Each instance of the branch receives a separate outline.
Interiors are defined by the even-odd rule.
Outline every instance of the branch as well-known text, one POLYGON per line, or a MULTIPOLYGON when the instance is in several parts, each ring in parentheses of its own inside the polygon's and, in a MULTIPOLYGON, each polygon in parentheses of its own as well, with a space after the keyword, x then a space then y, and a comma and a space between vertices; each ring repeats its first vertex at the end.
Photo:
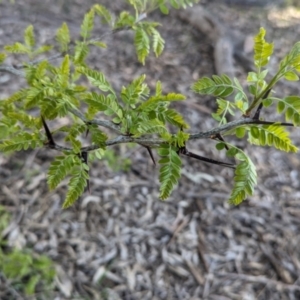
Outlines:
POLYGON ((295 126, 291 123, 263 121, 259 120, 255 120, 252 118, 243 118, 228 123, 205 132, 200 132, 195 134, 191 134, 189 140, 199 139, 210 138, 222 132, 230 130, 235 128, 239 126, 246 125, 255 124, 268 125, 289 126, 295 126))
MULTIPOLYGON (((295 126, 291 123, 283 123, 267 121, 254 120, 251 118, 244 118, 242 119, 236 120, 213 129, 205 132, 201 132, 194 134, 190 135, 189 140, 202 139, 207 138, 211 138, 220 133, 237 127, 242 125, 257 124, 266 125, 289 126, 295 126)), ((115 138, 105 142, 106 146, 111 146, 124 143, 135 143, 145 147, 155 148, 166 142, 165 140, 158 138, 139 137, 137 138, 130 136, 120 135, 115 138)), ((95 124, 101 123, 100 127, 101 126, 106 127, 112 129, 111 124, 117 127, 116 131, 119 131, 119 127, 116 125, 108 121, 93 120, 88 122, 95 124)), ((80 152, 89 152, 100 148, 96 144, 81 148, 80 152)), ((55 144, 56 145, 50 148, 60 151, 72 151, 72 148, 66 147, 55 144)), ((78 111, 76 111, 76 114, 82 114, 78 111)), ((85 118, 83 115, 83 121, 85 118)), ((217 160, 216 163, 220 163, 217 160)), ((228 165, 233 166, 229 164, 228 165)))
POLYGON ((1 65, 0 68, 0 72, 5 72, 13 74, 24 78, 25 76, 25 72, 19 70, 15 67, 10 65, 1 65))

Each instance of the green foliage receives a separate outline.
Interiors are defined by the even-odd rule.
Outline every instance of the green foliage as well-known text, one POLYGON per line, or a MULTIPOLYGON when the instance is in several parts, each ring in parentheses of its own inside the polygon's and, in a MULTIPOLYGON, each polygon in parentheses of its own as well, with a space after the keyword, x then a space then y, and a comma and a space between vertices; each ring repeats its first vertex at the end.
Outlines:
POLYGON ((145 59, 149 56, 150 50, 150 38, 152 38, 152 49, 156 56, 158 57, 163 51, 164 47, 164 43, 165 43, 161 36, 159 32, 154 28, 160 24, 156 23, 152 22, 153 23, 146 22, 148 23, 144 22, 135 27, 135 37, 134 41, 137 53, 138 59, 142 64, 145 64, 145 59))
POLYGON ((298 149, 292 142, 289 137, 289 133, 285 129, 283 126, 279 126, 277 123, 273 125, 264 125, 260 127, 258 126, 252 125, 249 132, 249 141, 250 143, 262 146, 273 146, 277 149, 287 152, 292 152, 297 153, 298 149))
POLYGON ((12 45, 8 45, 4 47, 5 51, 10 52, 8 53, 24 54, 28 55, 30 59, 31 59, 39 55, 52 49, 52 46, 46 45, 44 45, 40 47, 35 49, 35 42, 34 29, 32 25, 30 25, 25 29, 24 34, 24 44, 19 42, 16 42, 16 43, 12 45))
POLYGON ((56 37, 56 39, 60 46, 60 50, 61 52, 65 52, 68 50, 68 46, 71 40, 70 37, 69 29, 66 23, 63 23, 61 27, 57 30, 56 37))
MULTIPOLYGON (((46 58, 31 60, 52 47, 46 45, 36 46, 33 26, 28 26, 24 32, 24 41, 6 46, 0 54, 0 64, 4 62, 8 53, 26 54, 30 61, 24 62, 21 69, 28 85, 0 102, 0 151, 11 152, 46 146, 61 151, 63 155, 56 157, 50 166, 47 179, 50 189, 56 188, 66 177, 70 178, 67 195, 63 207, 69 207, 84 191, 89 179, 89 162, 96 158, 106 160, 114 170, 127 169, 131 162, 126 158, 122 161, 115 152, 105 148, 120 143, 137 143, 146 148, 154 161, 151 149, 157 150, 160 157, 159 164, 160 198, 166 200, 180 179, 181 160, 180 156, 191 154, 186 148, 186 142, 196 137, 185 131, 190 127, 179 110, 170 107, 174 102, 186 100, 184 95, 172 92, 164 93, 161 82, 157 82, 154 92, 148 87, 146 75, 142 74, 124 86, 115 88, 101 69, 97 70, 90 66, 88 59, 91 47, 105 48, 106 44, 98 37, 93 38, 95 19, 99 18, 112 35, 122 30, 131 30, 134 36, 133 41, 138 61, 144 64, 151 53, 157 56, 162 54, 165 42, 159 31, 160 24, 146 19, 149 13, 158 8, 164 13, 168 13, 170 8, 184 8, 199 1, 185 0, 128 0, 132 11, 123 11, 116 17, 102 5, 96 4, 85 14, 79 30, 81 38, 72 41, 67 23, 63 23, 56 33, 56 40, 59 48, 58 63, 46 58), (48 127, 48 120, 55 120, 61 117, 67 117, 71 120, 68 126, 63 126, 51 131, 48 127), (64 138, 64 146, 57 145, 55 139, 59 132, 64 138), (91 144, 83 147, 83 135, 91 144), (111 131, 118 135, 111 137, 111 131), (88 86, 82 85, 88 81, 88 86), (101 131, 100 126, 106 127, 101 131)), ((236 165, 233 190, 229 200, 232 204, 238 204, 249 195, 252 195, 256 181, 256 171, 251 159, 238 147, 225 142, 223 137, 235 136, 240 139, 247 137, 249 142, 261 146, 271 146, 283 151, 296 152, 297 148, 290 139, 284 127, 292 124, 261 121, 260 116, 261 110, 266 110, 276 105, 278 113, 285 116, 287 122, 291 121, 296 126, 300 126, 300 96, 289 96, 282 98, 272 97, 273 88, 280 79, 297 81, 300 68, 300 42, 296 43, 288 54, 281 60, 277 73, 271 77, 266 68, 273 53, 273 44, 265 41, 266 32, 262 27, 254 39, 254 63, 256 70, 249 73, 244 87, 236 78, 230 78, 225 74, 201 78, 192 85, 192 90, 201 95, 209 95, 216 98, 217 110, 211 115, 218 123, 218 127, 213 130, 196 134, 197 138, 209 137, 223 141, 217 145, 217 149, 223 150, 228 146, 227 155, 235 157, 239 163, 236 165), (242 115, 242 119, 231 122, 229 118, 242 115)), ((220 166, 233 167, 229 164, 220 162, 220 166)))
POLYGON ((87 13, 85 15, 83 21, 81 25, 81 29, 80 34, 84 40, 85 42, 89 37, 90 39, 90 36, 94 26, 94 10, 92 9, 87 13))
POLYGON ((40 147, 43 145, 42 140, 41 140, 39 135, 37 134, 31 134, 27 132, 21 132, 16 135, 12 137, 9 139, 3 140, 0 145, 0 151, 5 152, 11 152, 15 151, 26 150, 30 148, 33 149, 40 147))
POLYGON ((257 184, 257 176, 255 167, 250 158, 246 156, 244 157, 241 156, 241 161, 237 166, 235 172, 233 189, 229 198, 229 203, 236 205, 240 204, 249 194, 249 196, 253 195, 255 185, 257 184))
POLYGON ((81 161, 75 160, 76 164, 76 165, 71 172, 71 178, 68 185, 68 189, 67 193, 66 198, 63 204, 63 208, 67 208, 71 206, 83 193, 89 179, 89 175, 88 173, 89 169, 88 165, 81 161))
POLYGON ((60 182, 68 175, 76 164, 76 159, 75 155, 67 155, 63 156, 57 156, 53 162, 52 162, 48 171, 47 179, 48 185, 50 189, 55 189, 60 182))
POLYGON ((265 29, 261 27, 259 32, 254 39, 254 63, 256 67, 260 70, 260 68, 267 65, 271 56, 273 52, 274 45, 266 42, 264 38, 266 33, 265 29))
POLYGON ((297 74, 295 73, 300 72, 300 42, 297 42, 292 48, 288 55, 284 57, 281 61, 279 66, 279 70, 277 74, 278 79, 282 78, 283 77, 288 80, 297 81, 299 78, 297 74))
MULTIPOLYGON (((255 185, 257 184, 257 175, 255 166, 249 157, 240 149, 234 146, 227 144, 230 148, 227 150, 226 154, 231 157, 235 157, 236 159, 240 161, 237 166, 235 172, 234 181, 234 185, 231 194, 229 198, 229 203, 236 205, 240 204, 249 194, 249 196, 253 195, 255 185)), ((216 145, 216 149, 220 150, 224 149, 225 145, 224 143, 220 143, 216 145)))
POLYGON ((6 57, 6 54, 4 53, 0 53, 0 64, 1 64, 5 61, 6 57))
POLYGON ((216 97, 220 97, 222 99, 218 100, 219 109, 216 114, 213 115, 213 117, 222 123, 226 122, 226 118, 223 113, 225 110, 231 114, 235 114, 232 110, 233 107, 243 112, 248 108, 248 98, 241 85, 238 80, 234 77, 233 81, 226 75, 216 76, 218 75, 213 75, 212 78, 204 77, 200 79, 191 86, 193 91, 202 95, 212 95, 216 97), (235 103, 228 103, 223 99, 233 94, 235 91, 235 98, 234 96, 235 103), (219 116, 223 115, 221 119, 219 116))
POLYGON ((161 183, 160 190, 160 198, 163 200, 167 199, 175 186, 176 186, 180 177, 181 161, 180 157, 177 153, 177 148, 169 144, 162 144, 158 150, 158 154, 162 157, 159 161, 160 166, 159 177, 160 185, 161 183))
MULTIPOLYGON (((53 286, 55 274, 55 270, 53 262, 46 256, 42 255, 37 255, 28 249, 19 250, 17 249, 9 249, 6 245, 5 251, 0 247, 0 272, 18 292, 29 296, 39 291, 45 290, 50 291, 53 286)), ((9 226, 10 215, 3 206, 0 206, 0 233, 9 226)), ((5 245, 5 241, 0 238, 0 246, 5 245)))
POLYGON ((12 251, 7 253, 0 251, 0 271, 7 279, 11 280, 11 284, 17 289, 24 293, 28 296, 32 295, 36 293, 37 289, 41 290, 45 289, 49 290, 49 288, 53 283, 55 275, 55 270, 52 261, 48 257, 43 255, 39 256, 34 254, 28 250, 22 250, 13 249, 12 251))
POLYGON ((284 113, 286 121, 292 121, 295 126, 299 126, 300 124, 300 97, 298 96, 289 96, 282 99, 272 97, 271 100, 279 101, 278 102, 277 107, 277 111, 280 115, 284 113))

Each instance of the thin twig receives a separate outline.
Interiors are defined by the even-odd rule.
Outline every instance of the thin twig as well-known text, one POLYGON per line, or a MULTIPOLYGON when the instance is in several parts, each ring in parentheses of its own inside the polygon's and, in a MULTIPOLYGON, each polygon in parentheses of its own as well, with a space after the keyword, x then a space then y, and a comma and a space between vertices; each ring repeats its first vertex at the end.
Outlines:
POLYGON ((195 134, 191 134, 189 140, 199 139, 210 138, 219 134, 222 132, 228 131, 235 128, 239 126, 245 125, 256 124, 266 125, 287 126, 293 126, 295 125, 291 123, 273 122, 257 120, 253 120, 253 118, 243 118, 228 123, 220 126, 208 131, 204 132, 200 132, 195 134))
POLYGON ((25 72, 21 71, 15 67, 10 65, 1 65, 0 68, 0 72, 5 72, 10 73, 16 75, 20 77, 25 77, 25 72))
MULTIPOLYGON (((282 123, 254 120, 251 118, 245 118, 236 120, 221 126, 205 132, 200 132, 196 134, 192 134, 189 139, 190 140, 209 138, 216 135, 221 132, 229 130, 237 127, 243 125, 255 124, 283 126, 295 126, 291 123, 282 123)), ((124 143, 133 143, 140 144, 141 146, 153 148, 158 147, 162 144, 167 143, 162 139, 157 138, 141 137, 135 138, 135 137, 123 135, 120 135, 115 138, 105 142, 106 146, 111 146, 124 143)), ((230 164, 225 163, 206 158, 201 157, 201 160, 206 161, 212 163, 221 164, 225 166, 233 168, 234 166, 230 164)), ((91 145, 86 147, 81 148, 80 152, 81 151, 89 152, 94 150, 99 149, 99 145, 91 145)), ((72 151, 72 149, 67 147, 55 144, 52 148, 59 151, 72 151)), ((106 127, 112 129, 109 124, 101 121, 98 125, 106 127)), ((183 154, 191 157, 198 158, 198 156, 194 154, 189 152, 189 154, 183 154)))

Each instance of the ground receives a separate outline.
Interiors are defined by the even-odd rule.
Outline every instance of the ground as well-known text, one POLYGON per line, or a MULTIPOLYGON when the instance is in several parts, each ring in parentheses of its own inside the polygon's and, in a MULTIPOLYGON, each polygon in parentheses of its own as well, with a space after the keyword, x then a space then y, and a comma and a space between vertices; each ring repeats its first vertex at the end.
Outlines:
MULTIPOLYGON (((300 236, 300 211, 299 154, 285 154, 274 149, 249 146, 243 141, 238 141, 239 145, 244 146, 256 165, 259 178, 255 194, 238 207, 230 206, 226 201, 233 185, 233 171, 186 159, 179 185, 168 200, 163 202, 158 199, 158 169, 153 167, 144 148, 122 146, 115 149, 120 156, 132 160, 127 170, 111 170, 106 162, 94 164, 91 169, 91 194, 85 193, 74 207, 66 210, 61 208, 66 190, 67 181, 54 191, 49 191, 46 182, 46 173, 52 158, 59 153, 46 149, 41 149, 19 153, 9 156, 0 155, 0 202, 14 217, 6 234, 10 245, 21 248, 28 246, 38 253, 47 254, 56 263, 58 274, 55 291, 51 295, 51 299, 201 299, 217 300, 238 299, 300 299, 300 236)), ((173 10, 168 17, 155 12, 148 17, 163 23, 160 32, 166 40, 166 49, 160 58, 151 57, 144 66, 137 62, 132 42, 132 34, 126 31, 104 37, 109 49, 92 53, 90 60, 96 68, 104 72, 117 90, 142 73, 147 74, 147 82, 152 89, 156 80, 162 80, 164 91, 185 93, 188 98, 187 102, 174 105, 185 115, 190 124, 192 132, 209 129, 217 125, 210 116, 215 108, 213 99, 193 94, 189 86, 200 77, 215 74, 211 45, 206 37, 178 18, 173 10)), ((19 40, 23 30, 30 22, 35 25, 39 42, 51 41, 56 29, 63 21, 67 21, 73 34, 77 34, 83 14, 94 1, 50 1, 16 0, 14 6, 7 1, 0 2, 0 46, 19 40)), ((281 7, 229 6, 216 1, 201 1, 203 5, 227 26, 240 30, 246 36, 254 35, 261 26, 266 27, 268 40, 275 40, 276 58, 271 63, 275 64, 300 37, 300 12, 292 7, 281 7)), ((189 149, 206 156, 217 159, 227 159, 216 150, 212 141, 200 140, 188 144, 189 149)), ((23 83, 13 75, 1 73, 0 78, 0 98, 5 98, 23 83)), ((106 1, 101 1, 117 13, 125 8, 124 1, 106 1)), ((0 299, 15 299, 10 293, 8 282, 1 282, 0 299)), ((245 82, 246 75, 242 67, 236 64, 236 77, 245 82)), ((296 145, 300 147, 300 131, 292 128, 291 135, 296 145)), ((277 93, 295 93, 291 87, 283 85, 277 93)), ((99 23, 95 33, 108 32, 99 23)), ((267 118, 276 119, 275 111, 263 115, 267 118)), ((56 123, 50 123, 52 129, 56 123)))

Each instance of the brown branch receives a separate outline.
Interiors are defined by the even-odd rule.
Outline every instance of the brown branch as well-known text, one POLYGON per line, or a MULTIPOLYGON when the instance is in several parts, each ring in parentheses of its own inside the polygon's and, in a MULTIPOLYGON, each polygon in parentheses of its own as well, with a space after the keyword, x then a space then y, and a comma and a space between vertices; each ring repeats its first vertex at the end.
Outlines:
MULTIPOLYGON (((266 125, 287 126, 295 126, 291 123, 285 123, 254 120, 251 118, 241 118, 243 119, 236 120, 215 128, 211 130, 204 132, 200 132, 195 134, 191 134, 189 140, 201 139, 210 138, 219 134, 222 132, 230 130, 239 126, 245 125, 256 124, 266 125)), ((106 146, 111 146, 124 143, 135 143, 145 147, 155 148, 160 146, 162 144, 166 143, 166 141, 162 139, 158 138, 139 137, 137 138, 130 136, 120 135, 115 138, 105 142, 106 146)), ((81 148, 81 151, 87 152, 99 149, 99 145, 92 145, 85 147, 81 148)), ((67 147, 56 144, 53 149, 60 151, 72 151, 72 149, 67 147)))

